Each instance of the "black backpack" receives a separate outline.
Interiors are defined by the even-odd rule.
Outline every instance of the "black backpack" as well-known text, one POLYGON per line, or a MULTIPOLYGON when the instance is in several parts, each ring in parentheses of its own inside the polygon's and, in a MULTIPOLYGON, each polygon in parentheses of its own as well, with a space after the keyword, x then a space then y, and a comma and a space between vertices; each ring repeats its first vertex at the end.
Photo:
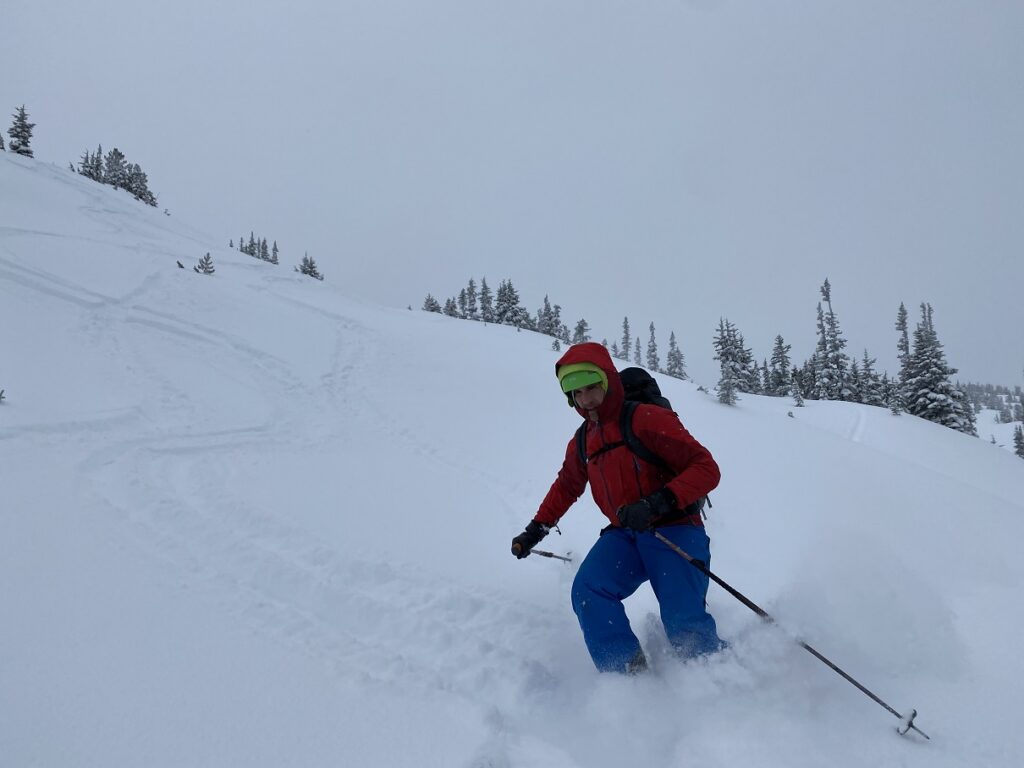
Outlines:
MULTIPOLYGON (((663 396, 655 379, 644 369, 637 367, 630 367, 619 372, 620 380, 623 386, 625 398, 620 415, 620 431, 623 437, 622 442, 608 444, 589 456, 586 452, 586 421, 579 427, 576 433, 577 453, 584 466, 595 456, 623 445, 639 458, 644 461, 658 467, 668 474, 674 474, 674 470, 663 458, 648 448, 637 436, 632 427, 633 417, 637 406, 641 404, 650 404, 672 410, 669 400, 663 396)), ((684 511, 693 514, 702 514, 705 503, 710 507, 710 499, 705 496, 686 507, 684 511)))

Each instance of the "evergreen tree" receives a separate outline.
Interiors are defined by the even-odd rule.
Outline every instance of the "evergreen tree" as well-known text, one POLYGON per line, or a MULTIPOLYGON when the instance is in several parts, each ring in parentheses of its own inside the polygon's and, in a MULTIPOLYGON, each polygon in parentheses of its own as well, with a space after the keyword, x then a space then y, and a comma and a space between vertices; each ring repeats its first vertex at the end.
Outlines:
POLYGON ((792 387, 790 373, 791 361, 789 355, 792 346, 785 343, 781 334, 775 337, 769 370, 768 382, 765 393, 774 396, 784 396, 789 395, 792 387))
POLYGON ((267 241, 264 237, 259 244, 259 259, 270 262, 270 255, 268 247, 267 241))
POLYGON ((432 295, 428 293, 424 301, 422 308, 423 311, 439 313, 443 312, 440 304, 432 295))
POLYGON ((459 318, 459 311, 455 298, 448 298, 445 303, 443 313, 447 316, 455 318, 459 318))
POLYGON ((849 394, 846 399, 851 402, 858 403, 862 403, 862 384, 860 367, 858 361, 854 360, 851 362, 849 374, 847 381, 847 387, 849 394))
POLYGON ((632 338, 629 324, 628 317, 624 317, 622 328, 622 337, 621 339, 622 345, 620 349, 622 359, 628 361, 630 356, 631 342, 632 338))
POLYGON ((561 347, 560 340, 556 337, 552 342, 551 347, 552 351, 560 351, 561 347))
POLYGON ((233 239, 229 239, 229 248, 234 249, 234 244, 233 239))
POLYGON ((932 307, 924 302, 921 306, 921 320, 917 325, 913 337, 913 349, 909 363, 906 385, 907 396, 905 406, 909 413, 969 434, 974 434, 973 414, 968 415, 963 405, 964 398, 962 393, 955 389, 949 378, 957 369, 949 367, 934 327, 932 307))
POLYGON ((720 362, 720 379, 716 387, 719 402, 728 405, 735 405, 738 401, 738 393, 748 375, 748 371, 742 361, 742 344, 739 340, 736 328, 728 320, 720 319, 720 323, 715 336, 713 344, 715 351, 714 359, 720 362))
POLYGON ((683 380, 688 379, 685 364, 685 359, 683 354, 678 347, 675 335, 673 330, 670 335, 668 352, 666 358, 666 368, 665 373, 670 376, 683 380))
POLYGON ((771 379, 767 361, 767 359, 763 359, 761 369, 761 377, 762 381, 761 392, 767 394, 768 394, 771 386, 771 379))
POLYGON ((0 133, 0 151, 6 151, 5 148, 2 133, 0 133))
POLYGON ((799 387, 793 385, 792 390, 795 407, 805 407, 805 403, 799 387))
POLYGON ((578 344, 587 342, 591 340, 589 334, 591 329, 585 319, 581 318, 577 322, 573 333, 572 344, 578 344))
POLYGON ((880 377, 874 369, 876 359, 869 356, 867 349, 865 348, 860 368, 860 388, 861 402, 868 405, 883 407, 887 404, 880 377))
POLYGON ((842 400, 849 399, 851 393, 848 387, 849 358, 843 350, 847 344, 841 333, 838 319, 831 304, 831 287, 827 278, 820 289, 827 311, 823 311, 821 303, 818 304, 818 342, 816 350, 817 363, 816 372, 816 386, 819 399, 842 400))
POLYGON ((634 354, 633 362, 635 366, 642 366, 642 362, 640 348, 640 339, 638 336, 635 341, 635 345, 633 346, 634 354))
MULTIPOLYGON (((299 266, 294 267, 295 271, 321 281, 325 278, 318 270, 315 260, 306 253, 303 258, 299 266)), ((255 247, 254 239, 250 244, 255 247)))
POLYGON ((1024 458, 1024 428, 1018 424, 1014 430, 1014 441, 1015 453, 1019 458, 1024 458))
POLYGON ((650 335, 647 347, 646 359, 647 367, 650 371, 656 372, 660 370, 660 364, 655 335, 655 327, 653 322, 651 322, 649 328, 650 335))
POLYGON ((34 157, 30 144, 35 124, 28 121, 28 115, 23 104, 13 115, 14 119, 11 128, 7 131, 10 138, 10 151, 17 154, 28 157, 34 157))
POLYGON ((212 259, 208 251, 205 256, 200 259, 197 265, 193 268, 195 272, 208 275, 210 274, 214 274, 215 270, 213 264, 212 259))
POLYGON ((485 278, 481 280, 480 303, 481 319, 486 323, 490 323, 494 322, 494 313, 492 293, 485 278))
POLYGON ((895 328, 899 333, 897 345, 899 368, 897 383, 900 390, 900 400, 905 402, 907 391, 907 379, 909 374, 910 360, 910 343, 908 329, 908 313, 903 302, 901 302, 897 313, 895 328))
POLYGON ((116 189, 122 189, 126 187, 128 175, 126 159, 122 152, 115 147, 107 153, 104 162, 103 178, 105 183, 112 186, 116 189))
POLYGON ((617 342, 613 342, 610 348, 610 352, 612 357, 616 359, 621 359, 621 353, 618 347, 617 342))
POLYGON ((92 157, 89 178, 100 183, 106 183, 104 175, 103 162, 104 154, 103 156, 102 145, 98 145, 97 150, 92 157))
POLYGON ((279 251, 278 246, 275 239, 272 247, 270 259, 270 262, 275 265, 279 265, 279 251))
POLYGON ((127 172, 125 184, 125 189, 137 199, 147 204, 155 207, 157 204, 157 200, 148 187, 148 177, 138 164, 129 164, 127 167, 127 172))
POLYGON ((888 374, 884 373, 881 382, 882 395, 885 403, 893 415, 899 415, 905 410, 904 403, 902 396, 902 389, 897 381, 889 379, 888 374))
POLYGON ((247 244, 247 248, 246 253, 252 257, 258 258, 258 247, 257 242, 252 231, 251 231, 249 240, 247 244))
POLYGON ((465 288, 462 288, 457 296, 456 303, 460 318, 465 319, 467 315, 467 301, 465 288))
POLYGON ((80 160, 79 164, 78 173, 88 178, 91 178, 92 168, 92 158, 91 153, 87 150, 85 150, 80 160))
POLYGON ((465 313, 467 318, 471 320, 480 320, 479 312, 477 288, 474 279, 470 277, 466 290, 466 308, 465 313))
POLYGON ((552 336, 556 335, 557 329, 555 326, 553 318, 554 312, 551 304, 547 295, 545 295, 542 309, 538 310, 536 323, 537 331, 542 334, 552 336))

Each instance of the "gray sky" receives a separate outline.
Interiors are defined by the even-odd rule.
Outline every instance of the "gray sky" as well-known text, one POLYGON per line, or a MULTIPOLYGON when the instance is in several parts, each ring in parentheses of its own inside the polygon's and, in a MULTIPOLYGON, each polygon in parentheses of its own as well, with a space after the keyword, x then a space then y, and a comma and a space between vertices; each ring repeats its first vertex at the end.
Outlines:
POLYGON ((36 157, 63 165, 101 142, 144 166, 162 206, 224 242, 251 230, 277 240, 289 265, 308 249, 330 281, 385 304, 418 307, 428 291, 443 300, 473 278, 513 279, 532 311, 548 292, 570 323, 585 315, 598 337, 617 338, 624 314, 644 341, 653 319, 663 352, 674 329, 694 375, 713 384, 712 333, 721 315, 737 324, 758 357, 769 356, 774 335, 781 332, 800 362, 813 351, 818 287, 827 275, 833 285, 833 303, 855 356, 867 346, 882 367, 895 370, 895 312, 903 300, 915 319, 920 301, 930 301, 949 359, 965 379, 1018 385, 1024 366, 1024 4, 1014 0, 947 0, 563 2, 559 0, 200 2, 6 0, 0 30, 0 110, 7 114, 24 102, 36 124, 36 157))

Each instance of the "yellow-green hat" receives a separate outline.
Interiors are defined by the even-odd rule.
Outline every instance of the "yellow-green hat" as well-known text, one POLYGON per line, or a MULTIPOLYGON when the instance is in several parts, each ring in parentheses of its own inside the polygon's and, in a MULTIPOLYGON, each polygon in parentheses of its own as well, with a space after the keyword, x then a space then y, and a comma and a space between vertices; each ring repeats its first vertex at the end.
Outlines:
POLYGON ((600 383, 606 392, 608 388, 608 381, 607 374, 597 365, 587 362, 582 362, 561 366, 557 372, 562 391, 567 394, 576 389, 600 383))

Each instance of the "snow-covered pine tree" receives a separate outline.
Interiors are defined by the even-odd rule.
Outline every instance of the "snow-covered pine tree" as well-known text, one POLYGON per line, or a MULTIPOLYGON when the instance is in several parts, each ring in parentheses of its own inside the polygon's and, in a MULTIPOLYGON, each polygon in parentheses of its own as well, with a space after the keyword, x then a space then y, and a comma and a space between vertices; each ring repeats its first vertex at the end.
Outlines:
POLYGON ((747 347, 743 336, 736 327, 732 326, 738 362, 742 370, 742 374, 738 381, 738 387, 740 392, 752 394, 759 394, 762 390, 761 373, 760 368, 753 356, 752 349, 747 347))
POLYGON ((713 342, 715 353, 714 359, 720 362, 720 378, 716 388, 719 402, 728 405, 735 405, 738 401, 738 393, 749 372, 742 361, 742 345, 738 339, 738 333, 735 327, 727 320, 720 318, 720 323, 713 342))
POLYGON ((532 329, 533 324, 528 311, 521 305, 519 295, 512 282, 510 279, 502 281, 496 295, 494 311, 494 322, 501 324, 510 325, 522 329, 532 329))
POLYGON ((791 349, 791 345, 785 344, 782 335, 776 335, 769 368, 769 385, 766 389, 766 394, 779 397, 789 395, 792 388, 790 373, 791 361, 788 353, 791 349))
POLYGON ((432 295, 428 293, 424 301, 422 308, 423 311, 439 313, 442 313, 442 308, 439 302, 432 295))
POLYGON ((275 239, 271 250, 270 263, 277 265, 279 264, 279 251, 278 246, 275 239))
POLYGON ((197 265, 193 268, 195 272, 208 275, 213 274, 215 271, 212 259, 208 251, 199 261, 197 265))
POLYGON ((623 360, 629 361, 632 339, 628 316, 623 319, 621 344, 620 352, 623 360))
POLYGON ((860 363, 855 359, 851 361, 847 382, 847 387, 849 391, 849 395, 846 399, 851 402, 859 403, 863 403, 864 392, 863 394, 864 384, 860 367, 860 363))
POLYGON ((258 258, 258 245, 253 232, 250 232, 250 237, 247 244, 247 249, 246 253, 252 257, 258 258))
POLYGON ((460 316, 456 300, 453 298, 448 298, 445 303, 443 313, 447 316, 454 318, 459 318, 460 316))
POLYGON ((128 177, 126 160, 124 154, 116 147, 108 152, 104 160, 104 168, 103 175, 104 183, 114 187, 116 189, 122 189, 126 187, 128 177))
POLYGON ((642 366, 643 364, 641 357, 641 350, 640 338, 636 336, 634 347, 633 346, 634 353, 633 362, 635 366, 642 366))
POLYGON ((539 309, 537 313, 536 327, 538 332, 545 335, 554 336, 556 331, 553 320, 553 309, 547 295, 545 295, 542 308, 539 309))
POLYGON ((887 406, 881 379, 874 368, 877 359, 869 357, 867 349, 865 349, 860 367, 860 388, 861 400, 864 404, 881 407, 887 406))
POLYGON ((907 398, 907 380, 909 375, 910 359, 910 343, 908 329, 908 313, 903 302, 901 302, 897 314, 895 328, 899 333, 897 344, 899 371, 896 379, 896 383, 900 390, 899 395, 900 402, 905 402, 907 398))
POLYGON ((261 238, 259 245, 259 259, 270 262, 270 255, 268 246, 266 238, 261 238))
POLYGON ((683 354, 678 347, 674 331, 670 332, 669 347, 666 358, 666 366, 665 373, 670 376, 679 379, 684 380, 688 379, 685 364, 685 359, 683 354))
POLYGON ((1016 425, 1014 431, 1014 441, 1015 453, 1019 458, 1024 458, 1024 428, 1020 425, 1016 425))
POLYGON ((762 362, 761 371, 761 375, 762 383, 761 392, 768 395, 771 384, 771 379, 766 357, 762 362))
POLYGON ((831 304, 831 286, 827 277, 820 290, 827 311, 823 311, 821 303, 818 304, 818 341, 816 349, 817 362, 816 379, 817 394, 819 399, 845 400, 850 398, 847 380, 849 369, 849 358, 843 350, 847 344, 841 333, 838 319, 831 304))
POLYGON ((470 277, 466 290, 466 308, 465 312, 467 319, 476 321, 480 319, 478 303, 478 297, 477 288, 474 279, 470 277))
MULTIPOLYGON (((323 281, 324 277, 318 270, 315 260, 306 253, 303 258, 299 266, 294 267, 294 270, 318 280, 323 281)), ((255 241, 252 242, 254 247, 255 241)))
POLYGON ((79 164, 78 173, 88 178, 91 178, 92 161, 92 157, 89 150, 85 150, 80 160, 79 164))
POLYGON ((589 334, 591 329, 585 319, 582 318, 577 321, 573 334, 571 344, 577 344, 584 343, 591 340, 589 334))
POLYGON ((660 371, 660 363, 655 335, 655 327, 652 321, 649 326, 650 335, 647 347, 646 358, 646 366, 648 370, 656 372, 660 371))
POLYGON ((456 303, 460 318, 465 319, 467 315, 467 301, 465 288, 462 288, 456 298, 456 303))
POLYGON ((30 123, 24 105, 22 105, 12 115, 14 119, 11 128, 7 131, 10 138, 10 151, 17 154, 28 157, 34 157, 30 144, 35 123, 30 123))
POLYGON ((156 198, 148 188, 148 177, 138 164, 129 164, 127 167, 127 175, 125 185, 125 189, 137 199, 146 204, 154 207, 158 204, 156 198))
POLYGON ((792 386, 792 394, 794 402, 794 407, 805 407, 804 399, 798 386, 792 386))
POLYGON ((884 373, 881 380, 881 391, 885 406, 889 408, 890 412, 894 415, 900 415, 905 409, 901 393, 902 389, 897 381, 889 378, 887 373, 884 373))
POLYGON ((957 371, 948 365, 934 326, 932 306, 926 303, 921 304, 921 319, 916 328, 913 337, 913 349, 909 363, 906 386, 907 396, 905 407, 909 413, 966 433, 973 434, 973 418, 967 417, 962 404, 962 393, 955 389, 949 377, 957 371))
POLYGON ((553 339, 551 347, 552 351, 561 351, 561 345, 560 341, 557 337, 553 339))
MULTIPOLYGON (((2 133, 0 133, 0 151, 6 151, 3 139, 2 133)), ((1 390, 0 390, 1 393, 3 391, 1 390)))
POLYGON ((89 178, 100 183, 105 183, 103 163, 104 165, 104 157, 101 143, 97 145, 97 150, 92 156, 89 178))
MULTIPOLYGON (((612 357, 616 359, 622 359, 620 350, 619 350, 617 342, 613 342, 609 350, 612 357)), ((607 346, 607 344, 604 345, 607 346)))
POLYGON ((230 239, 229 237, 229 248, 234 249, 234 244, 233 239, 230 239))
POLYGON ((493 295, 487 283, 486 278, 482 278, 481 282, 480 297, 480 308, 482 321, 486 323, 494 323, 493 295))

